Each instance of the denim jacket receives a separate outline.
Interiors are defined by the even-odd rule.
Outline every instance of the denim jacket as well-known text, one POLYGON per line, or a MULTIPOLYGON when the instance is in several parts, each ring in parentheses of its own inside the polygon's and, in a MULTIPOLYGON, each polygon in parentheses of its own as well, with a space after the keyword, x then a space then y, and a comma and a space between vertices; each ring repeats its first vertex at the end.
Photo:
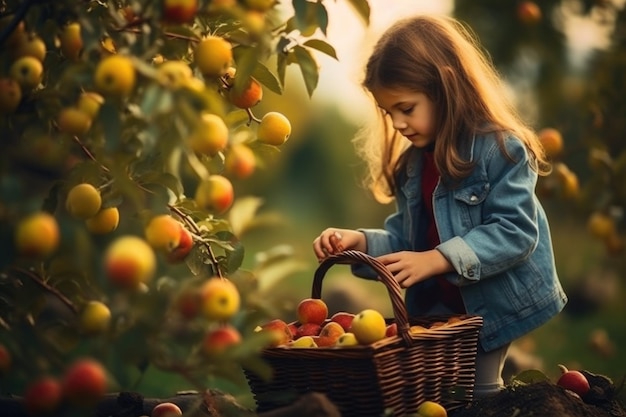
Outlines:
MULTIPOLYGON (((446 275, 447 280, 459 287, 467 313, 482 316, 484 324, 479 336, 483 349, 488 351, 505 345, 545 323, 560 312, 568 301, 557 276, 548 221, 545 213, 534 192, 538 174, 530 168, 527 151, 521 141, 512 136, 505 137, 505 147, 513 161, 503 154, 493 134, 473 137, 465 152, 465 158, 476 163, 473 172, 456 187, 448 188, 440 180, 433 194, 433 209, 441 243, 436 247, 452 265, 455 271, 446 275)), ((397 211, 385 219, 384 229, 359 229, 366 235, 368 255, 377 256, 393 252, 409 250, 419 251, 427 249, 425 240, 427 223, 421 196, 421 178, 422 150, 412 147, 405 175, 396 198, 397 211)), ((434 285, 434 280, 430 279, 413 285, 405 291, 405 301, 410 317, 426 314, 415 301, 415 294, 426 286, 434 285)), ((365 278, 373 278, 371 269, 358 265, 351 267, 354 274, 365 278)))

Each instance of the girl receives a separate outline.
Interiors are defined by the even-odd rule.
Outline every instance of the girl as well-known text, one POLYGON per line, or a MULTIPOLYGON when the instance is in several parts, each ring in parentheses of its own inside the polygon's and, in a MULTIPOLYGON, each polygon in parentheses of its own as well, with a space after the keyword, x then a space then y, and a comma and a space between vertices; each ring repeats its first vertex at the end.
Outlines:
MULTIPOLYGON (((498 391, 504 386, 501 374, 507 350, 511 342, 541 325, 559 313, 567 301, 556 272, 549 226, 543 209, 534 192, 538 175, 546 175, 551 169, 536 135, 517 115, 494 68, 482 52, 476 40, 460 22, 448 17, 420 16, 399 21, 385 32, 375 46, 366 66, 364 85, 380 109, 381 132, 357 138, 360 153, 368 163, 370 186, 377 197, 395 198, 396 212, 385 219, 383 229, 326 229, 313 242, 314 251, 319 260, 339 250, 354 249, 375 256, 389 268, 404 289, 407 310, 411 316, 463 313, 483 316, 484 324, 479 336, 474 396, 478 398, 498 391)), ((352 266, 355 275, 372 279, 371 270, 363 266, 352 266)))

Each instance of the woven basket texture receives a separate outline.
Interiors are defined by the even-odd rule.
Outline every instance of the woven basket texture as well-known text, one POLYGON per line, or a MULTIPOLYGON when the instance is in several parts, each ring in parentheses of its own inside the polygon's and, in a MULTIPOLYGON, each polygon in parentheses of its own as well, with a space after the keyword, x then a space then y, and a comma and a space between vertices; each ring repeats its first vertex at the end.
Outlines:
POLYGON ((389 294, 394 317, 386 319, 388 324, 396 322, 399 335, 385 338, 373 344, 343 347, 291 348, 287 345, 264 349, 261 356, 273 369, 272 379, 265 380, 249 370, 243 369, 257 405, 257 412, 265 412, 290 404, 300 395, 311 391, 324 393, 339 409, 344 417, 360 417, 389 415, 398 416, 416 413, 417 407, 426 400, 438 402, 449 411, 466 405, 472 400, 478 335, 483 323, 482 317, 470 315, 454 316, 456 320, 448 322, 451 316, 408 317, 401 290, 390 271, 376 259, 362 252, 347 250, 331 256, 322 261, 314 273, 312 298, 321 298, 323 278, 330 267, 339 264, 364 264, 373 268, 389 294), (416 333, 409 329, 417 324, 427 329, 416 333))

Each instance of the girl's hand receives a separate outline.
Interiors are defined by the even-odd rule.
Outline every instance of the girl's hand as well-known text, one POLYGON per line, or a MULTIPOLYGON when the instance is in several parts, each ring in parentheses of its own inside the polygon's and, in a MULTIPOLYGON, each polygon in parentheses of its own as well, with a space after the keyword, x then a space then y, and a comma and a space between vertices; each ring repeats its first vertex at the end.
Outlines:
POLYGON ((407 288, 416 283, 437 275, 453 271, 454 269, 447 259, 437 250, 431 250, 422 252, 404 251, 392 253, 376 258, 385 265, 393 275, 402 288, 407 288))
POLYGON ((347 229, 327 228, 313 241, 313 247, 315 254, 320 261, 332 254, 351 249, 362 251, 366 251, 366 242, 365 235, 358 231, 347 229))

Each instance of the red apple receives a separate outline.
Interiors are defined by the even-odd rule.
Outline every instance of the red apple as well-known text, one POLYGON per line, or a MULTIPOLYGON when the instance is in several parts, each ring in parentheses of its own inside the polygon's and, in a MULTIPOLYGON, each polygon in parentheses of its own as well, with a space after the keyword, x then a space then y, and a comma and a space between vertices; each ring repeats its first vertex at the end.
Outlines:
POLYGON ((150 417, 177 417, 183 415, 182 411, 179 406, 171 402, 164 402, 156 405, 152 410, 150 417))
POLYGON ((320 299, 310 298, 306 298, 301 300, 297 307, 297 315, 298 319, 301 324, 311 323, 322 324, 327 319, 328 313, 328 308, 324 301, 320 299))
POLYGON ((223 353, 228 348, 238 344, 242 341, 241 335, 237 329, 230 325, 225 325, 216 329, 209 331, 205 336, 202 343, 203 352, 209 355, 215 355, 223 353))
POLYGON ((194 243, 192 234, 186 228, 181 225, 181 235, 179 243, 172 251, 167 253, 166 258, 170 263, 179 263, 185 260, 188 255, 191 251, 194 243))
POLYGON ((288 324, 288 328, 290 332, 291 336, 291 339, 294 339, 297 331, 298 325, 298 323, 296 322, 291 322, 289 323, 288 324))
POLYGON ((289 327, 289 326, 284 320, 278 319, 274 319, 266 323, 261 326, 261 331, 272 332, 274 336, 269 346, 274 347, 282 345, 287 343, 294 338, 294 334, 289 327))
POLYGON ((354 314, 346 312, 336 312, 336 313, 332 315, 330 319, 331 321, 339 323, 346 332, 350 330, 349 329, 352 323, 353 317, 354 319, 354 314))
POLYGON ((322 328, 320 324, 314 323, 305 323, 298 326, 294 339, 297 339, 303 336, 318 336, 322 328))
POLYGON ((386 333, 385 336, 388 337, 396 336, 398 334, 397 323, 394 322, 394 323, 389 324, 386 329, 386 333))
POLYGON ((63 377, 62 384, 63 393, 70 403, 80 406, 90 406, 94 404, 105 394, 107 386, 107 378, 106 371, 100 362, 90 358, 82 358, 77 360, 68 367, 63 377))
POLYGON ((198 0, 163 0, 163 18, 166 22, 175 24, 188 23, 194 18, 198 10, 198 0))
POLYGON ((542 13, 540 7, 533 1, 522 1, 518 6, 517 13, 519 20, 523 23, 527 25, 532 25, 538 23, 542 17, 542 13))
POLYGON ((562 374, 557 381, 557 385, 558 385, 575 393, 582 397, 587 394, 590 388, 590 385, 587 379, 581 372, 574 370, 568 370, 564 365, 558 365, 562 372, 562 374))
POLYGON ((24 397, 24 404, 29 413, 33 415, 43 415, 50 414, 57 410, 61 403, 62 397, 62 391, 60 382, 55 378, 48 376, 44 376, 30 384, 27 388, 24 397))

